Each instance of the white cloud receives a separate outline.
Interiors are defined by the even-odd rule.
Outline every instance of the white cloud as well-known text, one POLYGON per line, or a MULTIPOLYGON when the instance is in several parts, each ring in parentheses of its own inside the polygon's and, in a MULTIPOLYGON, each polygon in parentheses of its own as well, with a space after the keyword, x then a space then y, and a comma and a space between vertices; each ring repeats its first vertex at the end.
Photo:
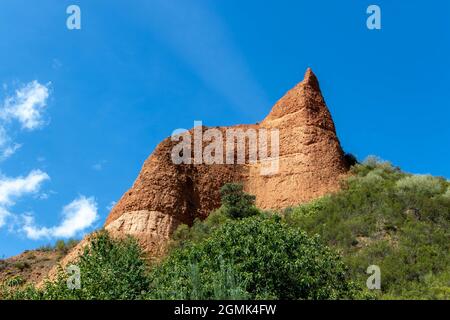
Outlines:
POLYGON ((45 123, 43 117, 47 104, 47 100, 49 96, 49 87, 41 84, 35 80, 34 80, 16 91, 14 96, 6 98, 3 108, 1 112, 1 117, 5 120, 9 121, 14 119, 19 121, 23 129, 32 130, 39 128, 45 123))
POLYGON ((2 207, 0 207, 0 228, 6 223, 6 219, 10 216, 10 212, 6 209, 2 207))
POLYGON ((38 192, 43 182, 51 178, 45 173, 39 170, 33 170, 25 177, 22 176, 14 178, 4 177, 6 176, 0 176, 0 228, 6 223, 6 219, 13 215, 9 210, 10 207, 14 205, 16 200, 26 195, 38 192))
POLYGON ((14 120, 18 121, 23 129, 30 131, 40 128, 45 124, 44 117, 49 95, 49 85, 45 85, 41 84, 35 80, 26 84, 17 90, 14 95, 6 98, 0 106, 0 162, 10 157, 21 147, 21 144, 15 143, 11 138, 7 130, 8 124, 14 120))
MULTIPOLYGON (((21 146, 12 139, 9 131, 11 128, 10 124, 14 121, 18 122, 23 130, 31 131, 42 127, 45 123, 44 119, 47 102, 49 95, 49 85, 44 85, 35 80, 24 85, 15 91, 14 95, 5 98, 0 104, 0 161, 4 160, 14 154, 21 146)), ((29 194, 36 194, 40 189, 43 182, 50 179, 47 173, 40 170, 33 170, 26 176, 21 176, 12 178, 5 176, 0 173, 0 228, 8 223, 10 229, 14 228, 15 224, 18 219, 17 215, 11 212, 11 207, 15 205, 16 200, 29 194)), ((3 84, 3 89, 8 90, 7 84, 3 84)), ((45 198, 45 194, 36 196, 39 198, 45 198)))
POLYGON ((21 176, 16 178, 0 177, 0 206, 9 206, 14 205, 14 199, 21 197, 26 194, 38 192, 42 183, 50 178, 46 173, 39 170, 33 170, 25 177, 21 176))
POLYGON ((4 148, 0 150, 0 160, 4 160, 8 158, 14 154, 22 145, 20 144, 14 143, 13 145, 9 145, 4 148))
POLYGON ((1 126, 0 127, 0 147, 7 145, 9 143, 10 139, 5 129, 1 126))
POLYGON ((21 146, 20 144, 14 143, 11 140, 11 139, 3 126, 0 125, 0 161, 4 160, 8 158, 14 154, 21 146))
POLYGON ((29 215, 24 215, 24 225, 22 229, 28 238, 35 240, 43 238, 68 238, 73 237, 82 232, 93 225, 94 222, 99 218, 97 210, 97 204, 93 197, 87 198, 85 196, 81 196, 62 208, 63 221, 57 226, 49 228, 47 227, 36 227, 33 216, 29 215))

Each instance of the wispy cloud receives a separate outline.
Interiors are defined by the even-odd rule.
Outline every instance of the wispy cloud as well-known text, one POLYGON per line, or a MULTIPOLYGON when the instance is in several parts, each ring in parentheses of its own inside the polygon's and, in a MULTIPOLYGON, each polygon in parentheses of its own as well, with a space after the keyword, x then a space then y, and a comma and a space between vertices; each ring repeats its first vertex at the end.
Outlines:
POLYGON ((45 125, 45 113, 49 96, 49 88, 50 84, 44 85, 35 80, 18 88, 13 95, 6 97, 0 105, 0 160, 5 160, 14 154, 21 146, 21 144, 14 142, 7 129, 13 121, 17 121, 20 125, 22 130, 31 131, 38 129, 45 125))
POLYGON ((0 160, 4 160, 12 156, 22 145, 17 143, 15 143, 7 146, 3 148, 0 147, 0 160))
MULTIPOLYGON (((94 199, 81 196, 62 208, 62 220, 59 225, 52 227, 40 227, 36 225, 34 216, 30 213, 21 215, 12 212, 13 207, 18 199, 34 193, 38 199, 44 200, 48 197, 48 193, 38 194, 43 182, 50 179, 48 174, 40 170, 33 170, 26 176, 12 178, 0 175, 0 227, 7 224, 10 229, 15 229, 17 224, 20 224, 20 229, 29 239, 54 238, 68 238, 74 236, 90 227, 98 218, 97 205, 94 199)), ((49 85, 44 85, 35 80, 17 89, 12 96, 6 97, 0 107, 0 161, 12 155, 21 145, 14 142, 8 131, 15 122, 19 124, 21 130, 32 131, 41 128, 46 124, 45 113, 49 96, 49 85)))
POLYGON ((248 114, 253 114, 257 110, 269 105, 265 93, 253 77, 242 53, 235 44, 225 22, 209 8, 206 2, 178 0, 156 0, 148 4, 145 14, 150 16, 148 20, 153 32, 164 42, 183 60, 189 65, 208 86, 226 98, 235 109, 248 114))
POLYGON ((68 238, 73 237, 84 231, 93 225, 99 218, 97 207, 97 203, 93 197, 87 198, 85 196, 81 196, 62 208, 62 215, 63 219, 59 225, 52 227, 40 227, 36 226, 34 217, 31 215, 24 215, 24 225, 22 228, 23 231, 29 239, 36 240, 44 238, 68 238))
POLYGON ((102 161, 99 161, 92 165, 92 169, 96 171, 102 171, 104 167, 104 165, 108 162, 104 160, 100 160, 102 161))
POLYGON ((0 228, 5 225, 6 221, 7 218, 11 215, 10 212, 6 209, 0 206, 0 228))
POLYGON ((16 91, 14 95, 5 99, 4 105, 0 113, 1 118, 7 121, 15 120, 19 121, 23 129, 32 130, 39 128, 45 123, 43 115, 47 105, 47 100, 49 96, 49 90, 48 85, 43 85, 35 80, 27 84, 16 91))
POLYGON ((15 203, 18 199, 30 194, 37 193, 40 189, 43 182, 51 178, 46 173, 39 170, 33 170, 26 176, 22 176, 14 178, 0 176, 0 228, 6 223, 6 219, 12 215, 10 208, 15 205, 15 203))
POLYGON ((1 126, 1 122, 0 125, 0 161, 4 160, 8 158, 14 154, 21 146, 20 144, 12 142, 11 138, 10 138, 5 129, 1 126))

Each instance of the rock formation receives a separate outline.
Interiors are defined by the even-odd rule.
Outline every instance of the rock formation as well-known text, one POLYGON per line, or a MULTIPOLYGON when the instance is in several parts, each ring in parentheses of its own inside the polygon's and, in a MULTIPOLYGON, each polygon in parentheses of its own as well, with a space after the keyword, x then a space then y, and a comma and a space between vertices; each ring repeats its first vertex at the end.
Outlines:
MULTIPOLYGON (((274 173, 267 175, 260 174, 264 163, 250 161, 249 150, 245 151, 245 164, 175 164, 172 159, 172 152, 177 143, 169 137, 159 144, 156 149, 145 162, 139 176, 130 190, 125 193, 110 213, 104 227, 115 235, 130 234, 137 237, 149 253, 154 256, 162 254, 168 239, 173 231, 182 223, 190 225, 196 217, 205 218, 213 210, 220 206, 219 188, 227 182, 241 182, 247 192, 255 195, 258 207, 265 209, 279 209, 295 205, 318 197, 338 189, 340 178, 349 170, 336 134, 334 124, 321 92, 316 76, 308 69, 302 82, 298 84, 276 103, 269 115, 259 124, 215 128, 225 135, 228 129, 279 130, 279 155, 278 170, 274 173)), ((199 131, 204 132, 209 128, 201 127, 199 131)), ((195 133, 195 128, 189 133, 195 133)))

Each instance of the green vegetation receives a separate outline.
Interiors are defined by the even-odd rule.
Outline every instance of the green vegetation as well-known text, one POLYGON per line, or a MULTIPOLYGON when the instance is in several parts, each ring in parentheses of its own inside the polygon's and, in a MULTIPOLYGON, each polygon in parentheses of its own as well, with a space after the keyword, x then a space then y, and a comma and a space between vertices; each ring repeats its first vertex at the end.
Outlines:
POLYGON ((174 233, 168 254, 161 262, 147 263, 136 241, 131 238, 113 239, 104 231, 98 232, 76 263, 81 272, 81 290, 68 290, 66 282, 70 275, 61 270, 56 282, 46 284, 41 290, 31 287, 19 289, 20 279, 11 280, 3 285, 0 291, 1 298, 50 299, 360 299, 372 298, 385 299, 450 299, 450 183, 446 179, 423 175, 406 174, 388 163, 372 158, 352 167, 352 174, 343 183, 341 191, 279 213, 262 212, 254 206, 254 197, 244 193, 241 185, 229 184, 221 188, 222 206, 203 221, 196 220, 191 227, 182 224, 174 233), (367 269, 372 264, 381 268, 381 290, 366 289, 367 269))
POLYGON ((15 276, 6 280, 5 285, 8 287, 18 287, 24 284, 25 282, 25 280, 20 276, 15 276))
POLYGON ((231 218, 235 219, 239 219, 255 215, 259 213, 258 209, 254 206, 256 197, 250 194, 246 194, 243 190, 243 184, 225 184, 220 190, 222 205, 221 209, 225 215, 231 218))
POLYGON ((284 223, 279 216, 260 214, 259 216, 235 220, 229 220, 212 232, 207 239, 197 242, 192 242, 172 251, 165 261, 154 268, 151 274, 153 288, 150 292, 150 297, 168 299, 207 299, 216 298, 229 299, 234 298, 269 299, 330 299, 355 297, 356 289, 349 280, 345 267, 339 256, 321 243, 318 237, 309 237, 302 231, 291 228, 284 223), (236 286, 232 287, 233 282, 236 286))
POLYGON ((426 299, 449 298, 450 248, 450 213, 449 182, 444 179, 425 175, 411 175, 402 172, 388 163, 371 158, 363 164, 354 166, 352 170, 353 175, 344 184, 341 192, 317 200, 305 205, 287 210, 284 214, 286 222, 293 227, 304 230, 309 234, 319 234, 326 243, 341 253, 352 274, 352 278, 358 283, 364 283, 367 278, 365 271, 369 265, 378 265, 381 269, 381 292, 378 293, 380 298, 419 298, 426 299))
POLYGON ((89 246, 85 246, 83 254, 73 263, 79 268, 81 277, 81 289, 70 290, 67 284, 72 274, 61 269, 55 281, 46 283, 41 290, 30 286, 20 290, 16 290, 7 283, 3 285, 0 291, 0 297, 7 299, 118 299, 140 299, 149 286, 147 271, 147 265, 142 252, 136 241, 130 237, 123 239, 112 239, 106 231, 99 231, 93 238, 89 246))
POLYGON ((36 250, 45 252, 52 251, 56 251, 62 254, 67 254, 71 249, 77 245, 78 241, 74 239, 70 239, 66 241, 62 240, 57 240, 55 244, 53 245, 48 244, 40 247, 36 250))
POLYGON ((15 263, 14 262, 14 267, 15 267, 21 271, 30 267, 30 264, 28 262, 24 261, 20 261, 15 263))

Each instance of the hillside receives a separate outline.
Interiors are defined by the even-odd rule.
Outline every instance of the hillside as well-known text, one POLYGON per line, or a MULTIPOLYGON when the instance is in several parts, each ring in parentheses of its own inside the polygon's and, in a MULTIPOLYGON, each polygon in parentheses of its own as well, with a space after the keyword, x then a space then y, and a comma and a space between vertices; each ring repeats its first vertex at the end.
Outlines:
POLYGON ((65 257, 68 252, 76 245, 76 241, 71 240, 66 242, 60 240, 56 242, 55 246, 46 246, 33 250, 28 250, 16 256, 0 260, 0 283, 7 282, 14 284, 16 286, 25 286, 31 284, 37 284, 44 280, 48 275, 51 269, 57 265, 61 259, 65 257))
POLYGON ((71 291, 66 288, 66 276, 63 272, 56 281, 39 290, 28 288, 25 292, 2 288, 3 296, 7 298, 48 299, 60 298, 71 299, 297 299, 450 299, 450 182, 443 178, 405 173, 388 163, 371 158, 363 163, 353 166, 349 177, 343 182, 339 192, 327 195, 305 204, 279 211, 262 211, 254 206, 255 197, 242 191, 242 185, 228 184, 221 188, 222 205, 204 220, 197 219, 192 226, 180 225, 171 238, 168 253, 161 261, 149 263, 145 254, 133 238, 113 239, 104 230, 93 238, 91 247, 84 250, 78 261, 86 285, 79 291, 71 291), (367 267, 375 264, 381 269, 381 290, 367 290, 367 267))

